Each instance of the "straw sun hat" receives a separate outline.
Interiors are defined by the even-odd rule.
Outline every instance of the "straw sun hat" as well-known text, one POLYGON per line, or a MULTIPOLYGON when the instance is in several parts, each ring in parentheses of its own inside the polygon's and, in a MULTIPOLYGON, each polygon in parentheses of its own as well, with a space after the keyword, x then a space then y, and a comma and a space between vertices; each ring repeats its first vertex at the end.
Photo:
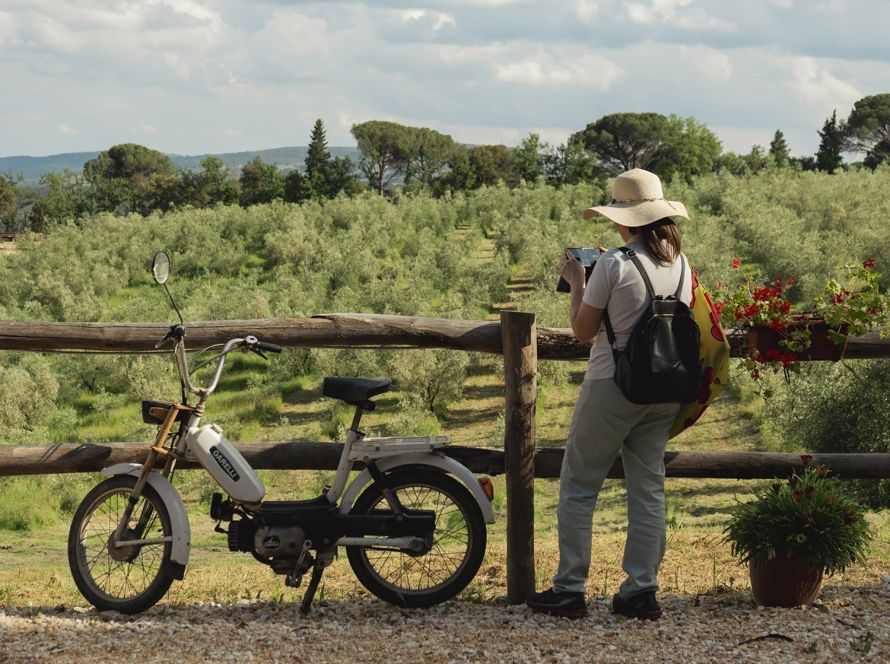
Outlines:
POLYGON ((642 169, 636 168, 617 175, 614 183, 611 203, 607 205, 588 208, 583 213, 583 218, 587 220, 596 215, 600 215, 626 227, 641 227, 663 218, 679 216, 688 219, 688 212, 683 203, 665 200, 660 180, 657 175, 642 169))

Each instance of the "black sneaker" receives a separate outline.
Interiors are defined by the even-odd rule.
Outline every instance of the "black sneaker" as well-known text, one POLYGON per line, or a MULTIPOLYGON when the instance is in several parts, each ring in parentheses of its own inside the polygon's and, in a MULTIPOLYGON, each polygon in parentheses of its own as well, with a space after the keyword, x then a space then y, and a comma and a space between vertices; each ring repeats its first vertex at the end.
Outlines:
POLYGON ((612 604, 612 613, 621 615, 632 618, 644 620, 656 620, 661 617, 662 613, 661 608, 656 599, 654 591, 646 591, 626 599, 622 598, 617 592, 613 597, 612 604))
POLYGON ((533 593, 526 601, 527 606, 534 611, 551 615, 570 618, 580 618, 587 615, 587 606, 583 592, 559 592, 551 589, 538 593, 533 593))

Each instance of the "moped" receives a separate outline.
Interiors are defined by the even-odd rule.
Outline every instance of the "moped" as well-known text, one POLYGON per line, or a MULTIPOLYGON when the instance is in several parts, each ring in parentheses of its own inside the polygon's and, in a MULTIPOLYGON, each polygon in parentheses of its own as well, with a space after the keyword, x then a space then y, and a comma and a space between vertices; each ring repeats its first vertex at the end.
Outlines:
POLYGON ((183 501, 171 481, 179 461, 196 460, 226 493, 213 493, 210 510, 217 532, 226 534, 229 551, 246 553, 284 577, 286 586, 298 587, 307 571, 312 573, 299 610, 308 612, 325 568, 332 564, 339 547, 345 548, 349 564, 362 585, 379 598, 402 607, 424 607, 446 601, 464 589, 478 571, 486 549, 486 524, 494 523, 491 480, 474 476, 465 466, 440 452, 451 441, 447 436, 369 439, 359 429, 363 412, 375 410, 373 398, 388 391, 392 382, 386 378, 326 377, 321 392, 356 408, 331 485, 312 500, 265 501, 265 486, 253 469, 216 424, 200 424, 208 400, 216 389, 228 354, 238 350, 279 353, 282 348, 249 335, 205 348, 192 357, 192 363, 204 352, 219 351, 190 369, 185 340, 187 328, 166 283, 171 269, 168 254, 158 251, 151 264, 152 278, 163 287, 180 319, 156 345, 156 350, 171 342, 181 384, 182 402, 142 401, 142 420, 159 428, 143 464, 120 463, 101 470, 107 478, 88 493, 75 512, 68 538, 68 563, 78 589, 95 608, 136 614, 150 608, 163 597, 175 579, 183 580, 190 553, 190 525, 183 501), (195 370, 216 363, 209 386, 199 387, 191 381, 195 370), (358 463, 364 467, 349 483, 350 473, 358 463), (189 405, 189 393, 198 399, 189 405))

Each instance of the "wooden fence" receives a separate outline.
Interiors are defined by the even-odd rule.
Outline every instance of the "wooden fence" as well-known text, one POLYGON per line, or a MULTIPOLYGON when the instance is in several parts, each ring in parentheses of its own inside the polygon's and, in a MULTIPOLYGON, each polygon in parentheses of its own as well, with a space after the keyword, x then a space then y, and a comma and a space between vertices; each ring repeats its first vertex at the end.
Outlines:
MULTIPOLYGON (((563 449, 535 449, 535 417, 537 360, 585 359, 590 345, 578 342, 567 329, 537 328, 534 314, 502 311, 500 322, 488 322, 384 315, 332 314, 307 318, 247 320, 189 323, 187 340, 189 348, 198 348, 248 334, 286 347, 442 348, 503 354, 505 378, 505 437, 503 449, 452 447, 446 452, 479 473, 507 474, 507 575, 508 601, 520 604, 534 588, 534 477, 558 478, 563 449)), ((150 353, 170 326, 159 323, 46 323, 0 322, 0 350, 37 351, 86 351, 116 353, 150 353)), ((0 476, 95 471, 113 463, 144 460, 146 443, 110 443, 95 445, 0 446, 0 476)), ((668 477, 763 478, 786 476, 801 467, 799 455, 746 452, 675 452, 664 455, 668 477)), ((237 443, 253 467, 261 469, 335 469, 341 448, 338 444, 310 442, 237 443)), ((821 454, 814 457, 844 478, 890 478, 890 454, 821 454)), ((890 358, 890 341, 872 334, 850 339, 844 355, 849 358, 890 358)), ((744 352, 744 337, 736 335, 730 339, 734 356, 744 352)), ((608 476, 624 476, 618 459, 608 476)))

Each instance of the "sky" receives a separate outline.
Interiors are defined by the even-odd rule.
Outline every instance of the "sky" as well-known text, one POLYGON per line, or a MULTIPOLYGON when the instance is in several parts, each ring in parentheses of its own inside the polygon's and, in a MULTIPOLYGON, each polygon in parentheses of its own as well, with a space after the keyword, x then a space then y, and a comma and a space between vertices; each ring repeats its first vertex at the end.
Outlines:
POLYGON ((136 142, 167 152, 186 154, 214 153, 306 144, 315 118, 324 119, 329 146, 352 146, 351 125, 375 118, 434 128, 463 143, 516 145, 532 131, 554 145, 607 113, 651 111, 695 118, 715 131, 728 151, 748 152, 753 144, 768 145, 776 129, 782 130, 794 155, 813 154, 819 145, 818 130, 835 108, 842 118, 861 97, 890 91, 890 2, 883 0, 387 0, 368 2, 275 0, 0 0, 0 156, 49 154, 104 149, 116 143, 136 142))

